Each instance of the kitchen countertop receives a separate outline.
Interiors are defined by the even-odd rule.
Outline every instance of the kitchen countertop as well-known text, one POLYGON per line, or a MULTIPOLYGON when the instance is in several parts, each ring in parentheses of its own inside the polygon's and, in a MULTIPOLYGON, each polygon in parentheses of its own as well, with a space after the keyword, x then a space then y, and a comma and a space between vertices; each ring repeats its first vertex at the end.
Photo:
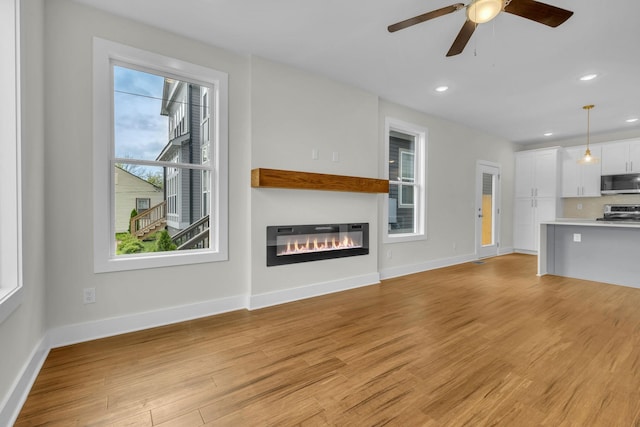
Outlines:
POLYGON ((636 222, 616 221, 598 221, 594 219, 563 218, 559 218, 555 220, 543 221, 539 224, 550 225, 562 225, 585 226, 607 227, 618 228, 640 228, 640 221, 636 222))

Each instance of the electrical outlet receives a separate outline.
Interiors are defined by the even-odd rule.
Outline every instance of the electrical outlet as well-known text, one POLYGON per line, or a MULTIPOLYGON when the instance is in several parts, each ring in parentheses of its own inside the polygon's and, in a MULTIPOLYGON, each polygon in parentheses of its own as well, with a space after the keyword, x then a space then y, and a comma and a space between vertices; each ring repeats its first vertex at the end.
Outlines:
POLYGON ((581 234, 579 233, 574 233, 573 236, 573 241, 576 242, 581 242, 581 234))
POLYGON ((86 304, 91 304, 96 302, 96 297, 95 288, 84 288, 83 293, 83 303, 86 304))
POLYGON ((311 154, 312 160, 318 160, 319 158, 319 150, 317 148, 313 148, 312 151, 312 156, 311 154))
POLYGON ((388 250, 387 251, 387 259, 391 259, 392 257, 392 250, 390 249, 388 250))
POLYGON ((339 156, 339 152, 338 151, 334 151, 333 153, 332 151, 332 161, 335 162, 339 162, 340 160, 339 156))

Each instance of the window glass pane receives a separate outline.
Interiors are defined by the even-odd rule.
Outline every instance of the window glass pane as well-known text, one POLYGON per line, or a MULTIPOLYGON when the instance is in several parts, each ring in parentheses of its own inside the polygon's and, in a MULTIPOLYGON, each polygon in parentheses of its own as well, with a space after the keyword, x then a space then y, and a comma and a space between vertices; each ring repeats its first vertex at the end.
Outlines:
POLYGON ((409 181, 413 183, 415 171, 415 136, 395 131, 391 131, 389 137, 389 179, 392 181, 409 181))
POLYGON ((416 187, 412 185, 408 185, 390 184, 389 193, 389 223, 388 230, 389 234, 402 234, 415 232, 415 208, 413 203, 414 193, 416 187), (403 201, 410 202, 412 203, 403 203, 403 201))
POLYGON ((494 174, 483 173, 482 199, 482 246, 493 245, 494 241, 494 220, 493 216, 494 206, 494 174))
POLYGON ((147 160, 155 160, 167 143, 168 120, 166 115, 161 115, 164 79, 163 77, 118 66, 114 66, 114 132, 115 156, 119 158, 127 158, 147 160))
POLYGON ((201 96, 208 88, 192 83, 120 66, 113 66, 114 82, 114 141, 116 158, 152 161, 168 161, 191 164, 202 164, 202 147, 210 142, 208 121, 203 122, 202 118, 206 116, 208 96, 201 96))
POLYGON ((184 168, 143 166, 129 163, 114 165, 114 174, 115 202, 114 211, 116 250, 116 255, 126 255, 134 253, 145 253, 181 249, 196 249, 209 248, 209 205, 209 185, 202 182, 203 177, 209 177, 208 171, 184 168), (136 209, 139 202, 145 199, 149 201, 149 209, 142 211, 136 209), (160 235, 163 230, 167 230, 168 236, 160 235))

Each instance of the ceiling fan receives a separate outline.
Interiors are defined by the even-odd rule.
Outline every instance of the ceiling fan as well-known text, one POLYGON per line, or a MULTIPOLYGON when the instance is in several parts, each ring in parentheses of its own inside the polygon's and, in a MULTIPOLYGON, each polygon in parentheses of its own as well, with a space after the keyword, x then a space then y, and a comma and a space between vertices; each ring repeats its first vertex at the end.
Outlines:
POLYGON ((572 11, 567 10, 533 0, 473 0, 467 5, 458 3, 422 14, 399 22, 389 26, 388 31, 392 33, 423 22, 466 8, 466 21, 458 34, 446 56, 453 56, 461 53, 470 39, 478 24, 486 23, 496 17, 502 11, 541 23, 551 27, 556 27, 563 23, 573 15, 572 11))

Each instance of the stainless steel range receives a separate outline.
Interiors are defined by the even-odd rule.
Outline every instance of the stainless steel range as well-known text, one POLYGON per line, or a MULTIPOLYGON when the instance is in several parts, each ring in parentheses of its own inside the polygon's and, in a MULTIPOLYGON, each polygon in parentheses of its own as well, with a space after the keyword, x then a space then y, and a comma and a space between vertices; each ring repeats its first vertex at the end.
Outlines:
POLYGON ((604 206, 604 213, 602 218, 597 218, 597 220, 602 221, 619 221, 636 222, 640 222, 640 205, 625 204, 621 205, 610 205, 608 204, 604 206))

